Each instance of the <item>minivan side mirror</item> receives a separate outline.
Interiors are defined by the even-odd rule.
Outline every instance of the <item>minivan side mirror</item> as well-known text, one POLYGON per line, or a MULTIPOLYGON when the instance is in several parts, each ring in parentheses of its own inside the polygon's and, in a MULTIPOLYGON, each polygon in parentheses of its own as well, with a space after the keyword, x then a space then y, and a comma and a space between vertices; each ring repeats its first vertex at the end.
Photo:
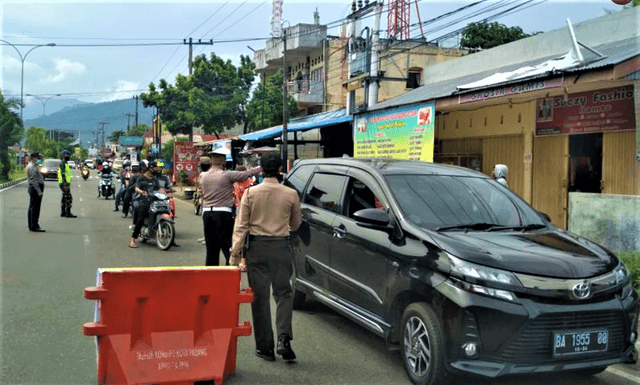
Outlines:
POLYGON ((549 215, 543 212, 537 211, 540 216, 544 219, 550 223, 551 223, 551 219, 549 215))
POLYGON ((389 232, 393 232, 393 226, 389 226, 390 220, 389 215, 384 211, 377 209, 372 208, 370 209, 363 209, 355 212, 353 215, 357 225, 362 227, 389 232))

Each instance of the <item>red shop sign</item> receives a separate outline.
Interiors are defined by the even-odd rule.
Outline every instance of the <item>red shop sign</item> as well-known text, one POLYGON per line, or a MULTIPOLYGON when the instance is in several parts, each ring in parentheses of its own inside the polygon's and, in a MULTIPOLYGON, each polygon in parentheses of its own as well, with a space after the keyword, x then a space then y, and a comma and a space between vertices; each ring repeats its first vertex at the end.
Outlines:
POLYGON ((554 97, 537 100, 536 119, 536 135, 586 133, 610 131, 635 130, 634 90, 633 85, 618 87, 554 97))

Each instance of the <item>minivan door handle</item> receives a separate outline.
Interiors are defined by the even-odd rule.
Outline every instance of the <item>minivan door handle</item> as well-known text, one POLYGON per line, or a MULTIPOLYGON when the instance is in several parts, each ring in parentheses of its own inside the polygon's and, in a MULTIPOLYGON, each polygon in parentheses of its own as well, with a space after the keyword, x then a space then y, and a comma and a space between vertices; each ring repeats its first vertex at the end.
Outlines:
POLYGON ((340 226, 334 226, 333 229, 333 236, 340 239, 345 238, 347 234, 346 227, 342 224, 338 225, 340 226))

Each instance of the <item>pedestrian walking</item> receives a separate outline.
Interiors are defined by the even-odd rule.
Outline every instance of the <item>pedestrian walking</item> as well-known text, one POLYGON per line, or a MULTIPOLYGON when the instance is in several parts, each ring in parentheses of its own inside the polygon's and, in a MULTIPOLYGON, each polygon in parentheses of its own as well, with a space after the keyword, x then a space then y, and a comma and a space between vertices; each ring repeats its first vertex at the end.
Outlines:
POLYGON ((28 220, 28 227, 31 232, 45 232, 45 230, 40 227, 39 222, 44 186, 44 179, 39 170, 40 156, 38 152, 33 152, 30 156, 30 160, 27 166, 28 191, 29 197, 28 220))
POLYGON ((205 266, 218 266, 220 250, 224 255, 227 265, 229 265, 229 251, 231 246, 233 227, 234 188, 232 183, 245 180, 260 173, 260 166, 243 172, 225 170, 226 154, 224 149, 218 149, 211 152, 211 169, 202 175, 201 183, 203 192, 203 209, 202 213, 205 237, 206 255, 205 266))
POLYGON ((72 201, 71 187, 72 175, 71 169, 68 164, 71 154, 67 149, 62 151, 63 160, 58 169, 58 178, 59 186, 62 192, 61 207, 61 217, 73 218, 77 218, 77 216, 71 213, 72 201))
POLYGON ((266 154, 259 159, 264 180, 261 184, 248 188, 244 193, 234 228, 230 264, 237 267, 243 255, 246 259, 249 284, 255 296, 251 304, 256 346, 256 355, 268 361, 275 361, 274 346, 274 336, 272 328, 269 294, 272 286, 276 307, 276 327, 278 339, 276 352, 286 361, 297 359, 289 343, 293 339, 292 324, 292 314, 293 304, 292 289, 290 280, 293 272, 293 263, 290 240, 290 232, 297 230, 302 221, 300 202, 296 191, 279 183, 277 178, 282 168, 282 162, 278 154, 266 154), (245 251, 245 242, 248 237, 248 245, 245 251))
POLYGON ((507 177, 508 172, 508 168, 506 165, 502 164, 496 164, 493 173, 493 178, 499 183, 508 188, 507 177))

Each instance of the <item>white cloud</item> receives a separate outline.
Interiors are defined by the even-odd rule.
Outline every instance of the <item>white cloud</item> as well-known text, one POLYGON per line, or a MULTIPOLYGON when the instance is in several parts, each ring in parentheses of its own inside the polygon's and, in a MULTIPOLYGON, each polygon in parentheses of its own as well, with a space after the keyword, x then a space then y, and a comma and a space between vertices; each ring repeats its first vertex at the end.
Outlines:
POLYGON ((141 87, 139 82, 135 82, 123 80, 118 80, 115 87, 111 87, 106 90, 108 93, 97 102, 104 102, 122 99, 132 98, 134 95, 138 95, 140 91, 141 87))
POLYGON ((55 69, 58 73, 57 75, 46 78, 43 82, 48 83, 57 83, 65 80, 68 76, 73 75, 78 75, 82 74, 86 72, 86 66, 80 62, 76 62, 66 59, 54 58, 55 65, 55 69))

